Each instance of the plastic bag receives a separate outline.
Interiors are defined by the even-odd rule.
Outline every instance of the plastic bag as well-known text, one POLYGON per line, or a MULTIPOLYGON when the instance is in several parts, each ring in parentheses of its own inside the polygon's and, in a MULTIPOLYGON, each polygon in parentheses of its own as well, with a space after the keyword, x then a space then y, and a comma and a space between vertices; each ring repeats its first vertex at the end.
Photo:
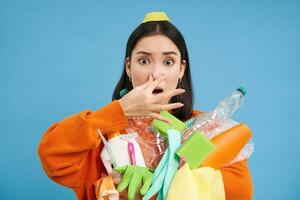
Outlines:
POLYGON ((147 167, 153 170, 155 169, 165 152, 167 147, 167 142, 165 138, 158 132, 153 130, 151 124, 153 120, 153 118, 149 117, 127 117, 129 126, 127 130, 126 128, 127 133, 134 131, 138 133, 136 139, 136 140, 139 144, 147 167))

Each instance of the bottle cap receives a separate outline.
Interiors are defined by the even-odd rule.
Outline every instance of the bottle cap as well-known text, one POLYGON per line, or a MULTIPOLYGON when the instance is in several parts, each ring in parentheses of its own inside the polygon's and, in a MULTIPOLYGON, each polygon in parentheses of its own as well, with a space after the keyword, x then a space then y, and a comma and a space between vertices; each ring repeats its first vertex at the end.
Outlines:
POLYGON ((240 91, 243 95, 244 97, 247 93, 247 92, 245 88, 244 87, 241 87, 237 88, 237 91, 240 91))

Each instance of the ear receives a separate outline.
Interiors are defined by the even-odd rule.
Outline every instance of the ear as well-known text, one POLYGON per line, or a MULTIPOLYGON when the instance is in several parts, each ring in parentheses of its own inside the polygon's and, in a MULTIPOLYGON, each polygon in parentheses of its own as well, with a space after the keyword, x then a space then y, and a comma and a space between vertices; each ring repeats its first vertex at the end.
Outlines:
POLYGON ((131 66, 129 57, 126 57, 125 63, 126 71, 127 74, 130 78, 131 74, 131 66))
POLYGON ((183 60, 180 66, 180 78, 179 76, 180 80, 183 76, 186 68, 186 62, 187 61, 183 60))

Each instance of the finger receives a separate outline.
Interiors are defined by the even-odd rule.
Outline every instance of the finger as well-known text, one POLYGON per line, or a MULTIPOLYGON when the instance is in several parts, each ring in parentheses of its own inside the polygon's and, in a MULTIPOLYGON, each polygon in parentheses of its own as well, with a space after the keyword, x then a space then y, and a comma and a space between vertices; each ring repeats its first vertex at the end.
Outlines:
POLYGON ((113 170, 119 173, 124 173, 126 170, 128 166, 129 165, 124 165, 126 166, 118 167, 113 168, 113 170))
POLYGON ((132 177, 132 173, 129 172, 129 170, 126 170, 123 177, 122 178, 121 183, 118 185, 117 190, 120 192, 122 192, 129 184, 132 177))
POLYGON ((158 112, 162 111, 166 111, 179 108, 183 106, 184 106, 184 104, 177 102, 179 103, 165 104, 166 105, 156 104, 152 105, 152 106, 151 110, 154 111, 158 112))
POLYGON ((172 121, 171 123, 171 120, 168 119, 157 113, 151 113, 150 116, 158 120, 160 120, 171 125, 172 121))
POLYGON ((182 94, 186 91, 185 90, 180 88, 181 89, 176 89, 172 91, 169 91, 154 95, 154 102, 161 102, 167 100, 165 99, 169 100, 171 97, 182 94))
POLYGON ((147 193, 151 185, 152 181, 153 175, 152 175, 148 177, 144 177, 143 180, 143 185, 140 191, 140 194, 143 196, 147 193))
POLYGON ((134 200, 138 189, 141 185, 142 180, 141 176, 137 175, 139 174, 134 173, 130 182, 128 189, 128 199, 130 200, 134 200))
POLYGON ((153 81, 153 77, 152 74, 150 74, 147 82, 141 85, 141 88, 144 89, 148 87, 153 81))
POLYGON ((165 78, 164 74, 163 76, 161 76, 157 79, 149 84, 145 89, 146 90, 152 93, 152 92, 155 88, 156 87, 165 79, 165 78))

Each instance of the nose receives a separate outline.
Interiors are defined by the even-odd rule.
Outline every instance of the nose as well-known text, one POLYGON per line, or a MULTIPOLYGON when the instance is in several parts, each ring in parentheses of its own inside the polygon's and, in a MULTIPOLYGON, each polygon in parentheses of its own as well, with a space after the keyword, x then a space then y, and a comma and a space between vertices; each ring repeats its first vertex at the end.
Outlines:
POLYGON ((162 67, 159 65, 154 65, 151 73, 154 80, 158 79, 160 76, 164 75, 164 73, 162 67))

